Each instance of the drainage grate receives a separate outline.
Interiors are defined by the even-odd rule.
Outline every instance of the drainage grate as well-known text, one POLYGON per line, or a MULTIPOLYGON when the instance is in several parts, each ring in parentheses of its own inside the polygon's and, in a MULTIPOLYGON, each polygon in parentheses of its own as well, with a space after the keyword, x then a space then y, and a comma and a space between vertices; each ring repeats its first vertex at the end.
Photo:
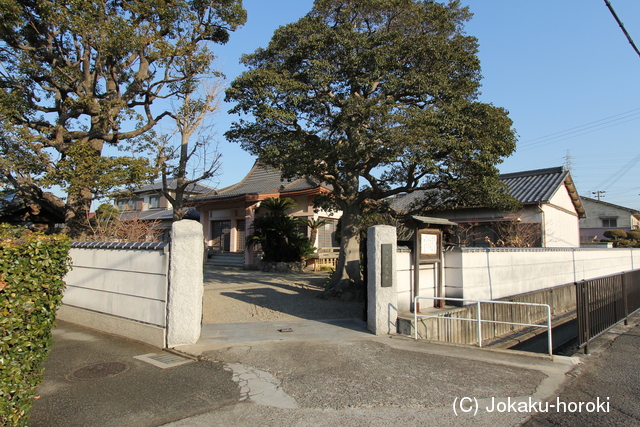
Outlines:
POLYGON ((129 368, 126 364, 119 362, 107 362, 87 366, 76 370, 69 375, 69 379, 74 380, 90 380, 102 378, 112 377, 125 371, 129 368))
POLYGON ((134 356, 135 359, 151 364, 162 369, 166 369, 175 367, 194 362, 195 360, 179 356, 171 353, 164 352, 162 353, 152 353, 138 356, 134 356))

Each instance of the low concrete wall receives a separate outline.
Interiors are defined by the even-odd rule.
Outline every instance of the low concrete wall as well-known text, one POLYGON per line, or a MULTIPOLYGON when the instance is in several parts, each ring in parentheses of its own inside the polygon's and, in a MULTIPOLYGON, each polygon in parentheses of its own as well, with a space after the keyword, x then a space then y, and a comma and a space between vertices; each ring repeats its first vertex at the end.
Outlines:
MULTIPOLYGON (((458 308, 446 309, 434 311, 430 310, 429 315, 436 315, 441 318, 419 318, 417 327, 420 338, 453 343, 466 344, 477 344, 478 340, 477 322, 464 320, 449 320, 458 318, 471 319, 477 319, 477 304, 458 308)), ((524 302, 550 305, 552 319, 563 318, 575 313, 576 307, 575 285, 572 283, 565 285, 504 298, 500 301, 524 302)), ((547 311, 545 307, 533 306, 520 306, 500 304, 481 303, 481 316, 483 320, 503 321, 515 323, 538 324, 546 323, 547 311)), ((495 323, 482 323, 482 339, 484 343, 509 335, 527 328, 523 326, 495 323)), ((414 335, 413 320, 405 317, 400 323, 399 332, 406 335, 414 335)))
POLYGON ((167 243, 73 242, 70 254, 74 268, 65 277, 67 286, 57 318, 63 320, 134 339, 160 347, 169 347, 181 344, 193 344, 199 339, 202 307, 203 276, 202 265, 203 260, 202 225, 193 221, 180 221, 173 224, 172 233, 173 239, 171 252, 167 243), (170 263, 172 267, 170 279, 169 270, 170 263))
POLYGON ((457 248, 452 251, 445 252, 445 296, 450 297, 472 299, 498 299, 514 295, 622 272, 632 270, 640 266, 640 249, 598 249, 576 248, 457 248))
MULTIPOLYGON (((516 301, 545 303, 552 307, 556 316, 575 309, 574 282, 633 270, 640 265, 640 249, 542 248, 457 248, 443 253, 445 297, 473 300, 497 300, 507 298, 516 301), (517 295, 520 299, 508 298, 517 295)), ((368 320, 370 329, 373 322, 381 322, 374 316, 383 316, 386 325, 394 322, 385 318, 390 314, 380 310, 372 317, 371 304, 375 303, 377 307, 392 306, 402 315, 408 315, 413 301, 413 268, 410 252, 402 247, 397 250, 394 273, 397 277, 397 293, 392 298, 378 288, 379 266, 375 265, 379 260, 380 245, 368 246, 369 269, 370 315, 368 320), (375 302, 371 295, 375 291, 375 302)), ((432 326, 425 326, 425 333, 432 339, 448 340, 453 336, 457 337, 451 342, 471 343, 477 337, 476 324, 471 322, 438 321, 432 326), (462 326, 451 326, 454 322, 462 326)), ((524 311, 519 314, 508 307, 491 307, 488 312, 498 320, 522 319, 522 323, 534 323, 543 319, 545 313, 543 309, 524 311)), ((433 265, 421 265, 419 296, 434 297, 436 290, 436 273, 433 265)), ((475 318, 475 306, 461 310, 455 309, 447 311, 438 310, 438 315, 475 318)), ((512 331, 512 326, 483 326, 483 334, 487 333, 486 340, 512 331)), ((427 308, 433 305, 423 302, 421 308, 427 308)))
POLYGON ((108 332, 131 337, 161 347, 165 347, 166 308, 168 285, 169 248, 167 243, 128 243, 74 242, 70 254, 74 268, 65 277, 67 286, 58 318, 108 332))

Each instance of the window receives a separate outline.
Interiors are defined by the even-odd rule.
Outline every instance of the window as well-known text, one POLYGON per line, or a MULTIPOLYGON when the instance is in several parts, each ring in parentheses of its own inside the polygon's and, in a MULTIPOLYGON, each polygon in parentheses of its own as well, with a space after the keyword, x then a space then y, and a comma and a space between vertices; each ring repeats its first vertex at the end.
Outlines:
POLYGON ((602 221, 602 227, 605 228, 616 228, 617 226, 617 218, 603 218, 602 221))
POLYGON ((152 196, 150 197, 149 198, 149 209, 156 209, 160 207, 160 197, 158 196, 152 196))
POLYGON ((327 224, 318 230, 318 248, 324 248, 339 247, 340 243, 336 239, 337 224, 338 220, 328 220, 327 224))
POLYGON ((117 206, 120 211, 129 210, 135 210, 135 200, 118 200, 117 202, 117 206))

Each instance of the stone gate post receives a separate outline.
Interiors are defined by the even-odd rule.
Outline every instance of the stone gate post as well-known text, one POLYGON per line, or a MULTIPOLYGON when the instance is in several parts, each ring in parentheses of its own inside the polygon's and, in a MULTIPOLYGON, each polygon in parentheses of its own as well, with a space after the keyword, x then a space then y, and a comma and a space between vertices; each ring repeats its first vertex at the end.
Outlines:
POLYGON ((200 337, 202 316, 203 282, 203 228, 201 224, 195 221, 187 220, 173 222, 172 229, 169 277, 169 286, 167 308, 167 347, 173 347, 184 344, 195 344, 200 337))
POLYGON ((397 274, 396 269, 397 245, 396 228, 391 226, 379 225, 368 228, 367 233, 367 250, 368 264, 367 290, 368 297, 367 326, 370 331, 377 335, 383 335, 397 332, 398 295, 397 288, 397 274))

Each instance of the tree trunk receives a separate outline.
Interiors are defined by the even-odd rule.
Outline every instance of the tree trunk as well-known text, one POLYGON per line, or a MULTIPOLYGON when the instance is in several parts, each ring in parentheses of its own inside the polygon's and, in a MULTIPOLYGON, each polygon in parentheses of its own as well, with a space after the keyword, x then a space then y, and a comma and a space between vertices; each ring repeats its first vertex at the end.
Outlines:
MULTIPOLYGON (((87 152, 81 152, 83 157, 72 160, 77 164, 78 169, 82 170, 85 166, 89 171, 79 174, 79 183, 71 183, 67 191, 67 195, 64 232, 68 234, 72 239, 79 240, 84 240, 90 231, 89 216, 93 196, 91 184, 98 180, 93 168, 99 161, 101 156, 104 141, 99 139, 94 139, 87 141, 77 141, 75 145, 88 144, 90 148, 87 152)), ((109 127, 104 125, 96 125, 95 127, 105 133, 109 130, 109 127)))
POLYGON ((359 202, 342 206, 343 212, 341 219, 341 231, 340 250, 336 270, 325 290, 323 295, 334 296, 341 294, 349 289, 353 290, 363 284, 360 268, 359 227, 361 217, 361 210, 359 202))
POLYGON ((173 211, 173 221, 179 221, 183 219, 184 211, 183 207, 184 205, 184 193, 185 189, 184 184, 185 179, 183 175, 179 175, 176 179, 176 183, 175 196, 170 202, 172 203, 173 211))
POLYGON ((92 199, 92 193, 87 189, 77 189, 77 195, 69 195, 67 199, 66 207, 64 232, 68 234, 68 236, 74 240, 83 240, 89 231, 88 215, 90 211, 92 199))

